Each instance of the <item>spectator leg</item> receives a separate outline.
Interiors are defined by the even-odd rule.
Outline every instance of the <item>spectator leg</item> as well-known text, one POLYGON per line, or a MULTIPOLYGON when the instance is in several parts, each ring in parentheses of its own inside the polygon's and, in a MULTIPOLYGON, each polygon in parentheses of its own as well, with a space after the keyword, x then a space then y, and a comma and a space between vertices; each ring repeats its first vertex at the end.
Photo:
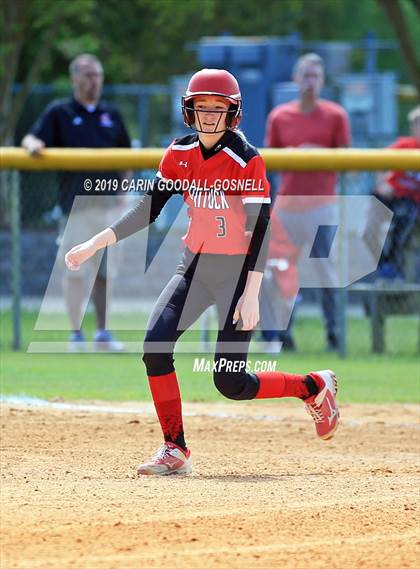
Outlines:
POLYGON ((372 335, 372 351, 375 353, 384 353, 384 328, 385 320, 383 312, 380 308, 379 304, 379 300, 375 291, 373 290, 371 298, 371 313, 372 335))
POLYGON ((81 325, 82 317, 82 306, 85 295, 85 285, 84 278, 77 277, 71 276, 73 277, 64 276, 63 285, 64 296, 67 308, 67 311, 70 319, 72 330, 79 330, 81 325))

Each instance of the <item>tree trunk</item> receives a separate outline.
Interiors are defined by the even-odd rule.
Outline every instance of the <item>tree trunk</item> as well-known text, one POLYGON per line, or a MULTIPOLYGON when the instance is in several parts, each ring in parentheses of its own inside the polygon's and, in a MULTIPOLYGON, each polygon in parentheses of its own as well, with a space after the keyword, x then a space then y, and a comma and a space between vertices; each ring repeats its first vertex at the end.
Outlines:
POLYGON ((411 0, 411 2, 417 10, 419 13, 420 16, 420 0, 411 0))
POLYGON ((13 0, 10 0, 2 5, 1 16, 2 21, 1 25, 2 45, 0 66, 1 64, 2 75, 0 79, 0 141, 2 145, 10 142, 10 136, 7 135, 8 127, 12 110, 13 90, 17 72, 20 54, 23 46, 29 20, 28 15, 29 11, 26 3, 20 3, 13 0))
POLYGON ((24 4, 11 0, 7 5, 4 11, 5 15, 4 24, 6 37, 5 42, 6 48, 2 64, 5 71, 0 84, 0 144, 5 145, 13 138, 15 127, 29 93, 37 79, 50 51, 59 31, 61 23, 66 14, 58 1, 54 6, 55 10, 51 17, 39 43, 34 51, 34 58, 23 84, 21 91, 13 97, 13 87, 15 83, 19 58, 31 18, 30 3, 24 4))
MULTIPOLYGON (((405 20, 400 0, 378 0, 378 2, 386 14, 399 42, 402 52, 408 66, 413 84, 416 86, 418 94, 420 94, 420 65, 417 59, 415 47, 409 36, 409 32, 405 20)), ((413 4, 417 7, 417 2, 413 4)))

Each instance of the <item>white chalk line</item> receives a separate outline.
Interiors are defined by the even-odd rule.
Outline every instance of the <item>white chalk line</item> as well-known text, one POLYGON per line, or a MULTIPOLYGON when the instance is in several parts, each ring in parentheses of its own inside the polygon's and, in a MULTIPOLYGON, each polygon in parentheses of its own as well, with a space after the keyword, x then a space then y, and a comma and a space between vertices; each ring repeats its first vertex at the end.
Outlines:
MULTIPOLYGON (((76 412, 97 413, 112 413, 133 414, 155 416, 155 410, 150 407, 110 405, 50 401, 39 398, 21 395, 0 395, 0 405, 4 405, 18 407, 24 409, 49 409, 76 412)), ((299 419, 289 417, 291 416, 282 417, 264 414, 260 415, 249 415, 224 412, 193 412, 184 410, 182 415, 192 417, 204 417, 244 421, 246 420, 276 422, 299 422, 299 419)), ((383 421, 367 421, 359 419, 352 419, 343 421, 341 418, 341 423, 348 427, 357 427, 370 424, 380 424, 385 427, 416 429, 420 429, 420 423, 383 423, 383 421)))
MULTIPOLYGON (((155 410, 148 407, 132 406, 118 406, 108 405, 86 404, 63 402, 58 402, 23 396, 0 396, 0 404, 24 408, 43 408, 67 411, 94 413, 113 413, 134 414, 155 416, 155 410)), ((184 416, 198 417, 202 416, 215 418, 245 420, 253 419, 259 421, 280 421, 287 419, 270 415, 262 415, 254 416, 222 412, 193 412, 183 411, 184 416)))

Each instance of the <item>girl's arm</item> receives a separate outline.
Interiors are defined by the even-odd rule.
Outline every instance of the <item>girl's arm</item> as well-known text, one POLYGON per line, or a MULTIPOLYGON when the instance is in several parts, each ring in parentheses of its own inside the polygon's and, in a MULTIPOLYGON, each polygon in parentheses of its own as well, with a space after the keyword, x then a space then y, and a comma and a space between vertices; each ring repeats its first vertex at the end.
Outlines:
POLYGON ((99 250, 114 244, 118 241, 127 237, 146 227, 155 221, 166 203, 170 198, 174 192, 166 190, 161 181, 156 180, 152 189, 136 205, 117 221, 108 228, 101 232, 95 235, 90 239, 72 248, 65 256, 65 260, 67 267, 71 270, 78 270, 81 264, 90 258, 99 250))
POLYGON ((259 321, 259 293, 268 254, 270 211, 270 205, 269 186, 266 176, 265 166, 260 156, 256 154, 248 163, 244 175, 258 183, 258 187, 264 190, 260 193, 252 193, 242 195, 242 200, 247 217, 246 226, 246 232, 251 234, 251 238, 247 258, 247 266, 248 270, 247 279, 244 291, 237 304, 233 319, 234 324, 242 317, 242 330, 252 330, 259 321))
POLYGON ((167 190, 162 180, 156 179, 152 189, 130 210, 117 221, 110 226, 115 233, 117 242, 143 229, 155 221, 167 202, 176 192, 167 190))
POLYGON ((242 330, 251 330, 255 327, 259 320, 259 294, 268 253, 270 212, 269 208, 269 204, 259 203, 246 205, 247 215, 247 228, 252 234, 248 258, 248 270, 247 279, 244 291, 236 306, 233 318, 234 325, 242 318, 242 330))
POLYGON ((97 234, 87 241, 80 244, 72 248, 65 256, 65 263, 69 269, 75 271, 79 270, 81 264, 82 264, 91 257, 99 250, 114 244, 117 240, 116 235, 111 228, 108 228, 97 234))
POLYGON ((244 295, 247 296, 258 298, 259 293, 262 282, 263 276, 263 272, 255 271, 248 271, 247 279, 244 291, 244 295))
POLYGON ((233 317, 233 324, 236 324, 241 317, 242 320, 242 330, 244 331, 253 329, 257 324, 259 320, 259 291, 262 283, 263 273, 255 271, 248 271, 247 280, 244 291, 237 304, 233 317))
POLYGON ((247 223, 246 230, 252 235, 249 247, 248 262, 248 270, 251 272, 257 272, 264 273, 268 255, 268 249, 270 233, 270 208, 269 204, 263 203, 264 204, 257 203, 255 204, 246 204, 245 208, 247 213, 247 223))

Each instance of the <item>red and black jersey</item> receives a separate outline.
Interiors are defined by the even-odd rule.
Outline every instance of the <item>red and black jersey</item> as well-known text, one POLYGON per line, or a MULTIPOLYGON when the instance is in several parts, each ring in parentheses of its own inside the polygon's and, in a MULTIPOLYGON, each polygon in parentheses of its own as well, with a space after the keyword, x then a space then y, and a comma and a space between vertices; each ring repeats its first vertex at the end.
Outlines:
MULTIPOLYGON (((417 171, 393 171, 387 175, 386 180, 393 188, 394 190, 395 197, 399 199, 406 198, 410 199, 420 204, 420 173, 417 171)), ((402 149, 419 149, 419 144, 415 137, 400 137, 392 144, 391 144, 389 148, 402 149)))
POLYGON ((182 194, 188 208, 189 226, 186 234, 183 238, 186 246, 194 253, 236 255, 249 253, 248 264, 250 270, 264 270, 266 255, 266 245, 270 206, 269 185, 267 180, 264 162, 256 149, 241 135, 232 131, 227 131, 216 145, 210 150, 204 148, 200 142, 197 134, 189 135, 175 140, 167 149, 161 161, 155 184, 152 190, 148 192, 151 207, 149 219, 145 217, 144 200, 112 227, 118 239, 128 236, 154 221, 170 197, 175 194, 182 194))

